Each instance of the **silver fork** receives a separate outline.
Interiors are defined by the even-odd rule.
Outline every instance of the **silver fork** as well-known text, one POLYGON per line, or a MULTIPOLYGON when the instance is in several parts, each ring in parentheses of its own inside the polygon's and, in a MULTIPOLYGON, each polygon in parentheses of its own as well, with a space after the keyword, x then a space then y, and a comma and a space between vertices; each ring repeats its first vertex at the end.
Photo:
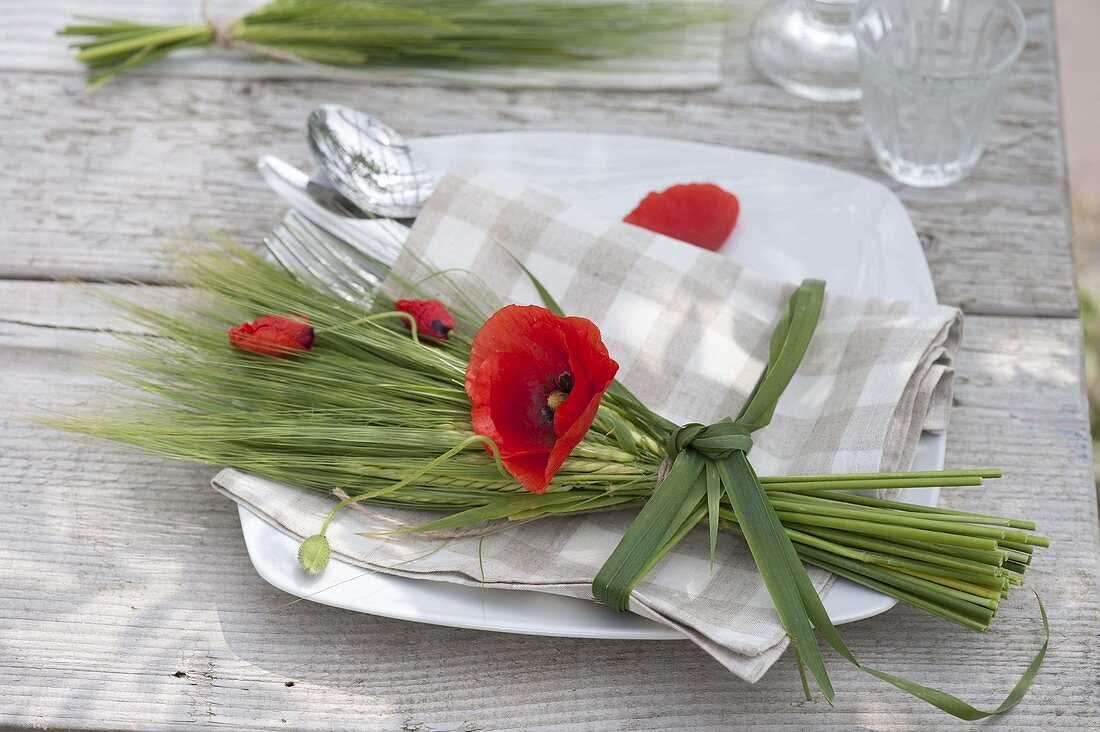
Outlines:
MULTIPOLYGON (((350 302, 363 305, 369 304, 394 261, 382 261, 358 246, 333 235, 293 209, 286 214, 282 225, 263 241, 271 255, 286 269, 304 282, 320 291, 330 293, 350 302)), ((378 223, 376 236, 386 243, 383 252, 395 245, 399 251, 403 241, 396 241, 394 232, 381 218, 378 223)), ((376 252, 380 249, 376 241, 369 249, 376 252)))

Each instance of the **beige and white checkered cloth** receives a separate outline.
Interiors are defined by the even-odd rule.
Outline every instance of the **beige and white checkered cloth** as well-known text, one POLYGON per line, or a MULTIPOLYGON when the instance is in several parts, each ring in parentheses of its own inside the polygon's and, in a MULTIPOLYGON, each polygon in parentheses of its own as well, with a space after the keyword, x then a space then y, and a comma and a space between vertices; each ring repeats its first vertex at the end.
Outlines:
MULTIPOLYGON (((543 192, 488 172, 470 171, 445 178, 417 221, 406 249, 394 270, 407 281, 418 278, 418 256, 437 268, 468 270, 464 291, 493 303, 539 303, 537 294, 501 244, 536 274, 567 312, 595 320, 613 357, 621 364, 619 378, 647 404, 674 421, 710 423, 737 412, 764 366, 771 330, 794 286, 749 272, 724 257, 622 223, 606 221, 543 192)), ((921 430, 944 430, 952 383, 951 363, 959 345, 961 314, 953 308, 827 294, 820 322, 802 364, 779 401, 772 424, 755 433, 750 459, 761 475, 892 470, 909 467, 921 430)), ((546 591, 590 598, 590 581, 632 520, 633 512, 613 512, 566 519, 548 519, 478 539, 453 539, 444 544, 419 537, 372 539, 356 535, 378 527, 356 511, 344 511, 328 531, 334 553, 342 559, 380 571, 426 579, 546 591)), ((787 642, 748 550, 738 537, 722 535, 714 565, 709 564, 706 531, 695 531, 648 575, 631 596, 631 610, 681 630, 741 678, 755 682, 781 654, 787 642)), ((313 534, 331 503, 330 498, 224 470, 215 485, 297 538, 313 534)), ((826 572, 809 569, 815 586, 823 592, 832 578, 826 572)))

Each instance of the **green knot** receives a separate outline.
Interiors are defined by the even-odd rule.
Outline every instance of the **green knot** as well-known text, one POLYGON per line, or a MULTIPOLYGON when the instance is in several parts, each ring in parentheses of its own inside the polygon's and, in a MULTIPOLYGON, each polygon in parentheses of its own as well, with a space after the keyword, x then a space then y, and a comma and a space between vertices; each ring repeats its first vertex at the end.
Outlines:
MULTIPOLYGON (((690 424, 671 430, 666 445, 668 459, 659 472, 660 483, 593 580, 593 597, 619 611, 628 610, 631 591, 646 575, 690 530, 706 517, 711 527, 711 551, 713 556, 723 500, 734 513, 756 561, 761 562, 761 541, 784 542, 790 556, 795 553, 781 527, 777 539, 772 522, 778 522, 756 475, 746 457, 753 444, 750 433, 769 425, 780 397, 797 370, 813 336, 824 301, 824 281, 806 280, 793 292, 771 335, 768 359, 754 387, 738 414, 710 425, 690 424)), ((772 562, 769 543, 766 560, 772 562)), ((769 592, 774 593, 773 584, 768 585, 769 592)))
POLYGON ((710 425, 692 423, 682 426, 670 434, 666 444, 666 449, 670 460, 674 460, 679 453, 689 448, 712 460, 724 460, 737 451, 747 453, 751 450, 753 442, 749 429, 733 420, 728 418, 710 425))

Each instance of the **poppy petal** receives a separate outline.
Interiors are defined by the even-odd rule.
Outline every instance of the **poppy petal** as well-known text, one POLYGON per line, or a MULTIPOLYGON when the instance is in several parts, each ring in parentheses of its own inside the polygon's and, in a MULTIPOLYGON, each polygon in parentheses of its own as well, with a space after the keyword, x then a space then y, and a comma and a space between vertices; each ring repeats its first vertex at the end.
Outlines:
POLYGON ((538 494, 544 493, 549 485, 548 470, 548 462, 550 454, 544 451, 539 453, 502 457, 502 461, 509 472, 518 482, 531 492, 538 494))
POLYGON ((676 185, 661 192, 650 192, 623 220, 628 223, 714 251, 718 250, 727 240, 735 225, 739 214, 739 201, 734 195, 714 184, 693 183, 676 185))
MULTIPOLYGON (((574 380, 574 386, 568 398, 558 409, 555 415, 555 428, 559 435, 566 433, 567 425, 582 417, 588 409, 587 395, 595 393, 601 395, 607 389, 618 370, 618 364, 610 358, 606 347, 602 341, 600 331, 592 322, 582 318, 565 318, 569 327, 565 334, 570 361, 569 368, 574 380)), ((589 424, 594 416, 594 411, 592 417, 588 418, 589 424)))

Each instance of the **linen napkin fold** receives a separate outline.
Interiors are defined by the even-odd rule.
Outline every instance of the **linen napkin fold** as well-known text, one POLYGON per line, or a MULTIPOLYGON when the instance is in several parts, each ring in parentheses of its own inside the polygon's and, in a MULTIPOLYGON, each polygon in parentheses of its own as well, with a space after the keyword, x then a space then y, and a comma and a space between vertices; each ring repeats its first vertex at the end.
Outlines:
MULTIPOLYGON (((423 210, 385 288, 400 295, 399 281, 418 281, 426 267, 455 271, 462 292, 491 309, 506 303, 540 303, 539 297, 512 257, 534 272, 568 314, 588 317, 600 326, 607 348, 620 365, 619 379, 648 405, 674 421, 710 423, 737 413, 765 364, 772 329, 795 285, 758 275, 721 256, 629 225, 605 220, 522 183, 484 170, 447 175, 423 210)), ((952 364, 961 337, 961 313, 950 307, 854 297, 827 292, 820 320, 804 360, 778 403, 771 425, 756 432, 750 460, 761 475, 899 470, 909 467, 921 432, 945 429, 952 385, 952 364)), ((542 520, 483 537, 435 540, 417 536, 370 538, 359 534, 380 530, 376 519, 350 509, 337 516, 328 533, 334 556, 369 569, 416 578, 558 593, 591 599, 590 582, 633 518, 631 510, 542 520)), ((741 678, 756 682, 782 653, 788 642, 746 545, 737 537, 722 534, 713 565, 705 529, 693 532, 647 576, 631 595, 631 611, 680 630, 741 678)), ((215 487, 289 534, 302 539, 316 532, 332 498, 227 470, 215 477, 215 487)), ((815 588, 824 593, 833 579, 827 572, 808 568, 815 588)), ((393 518, 422 523, 424 514, 392 510, 393 518)), ((443 284, 440 299, 454 297, 443 284)))

